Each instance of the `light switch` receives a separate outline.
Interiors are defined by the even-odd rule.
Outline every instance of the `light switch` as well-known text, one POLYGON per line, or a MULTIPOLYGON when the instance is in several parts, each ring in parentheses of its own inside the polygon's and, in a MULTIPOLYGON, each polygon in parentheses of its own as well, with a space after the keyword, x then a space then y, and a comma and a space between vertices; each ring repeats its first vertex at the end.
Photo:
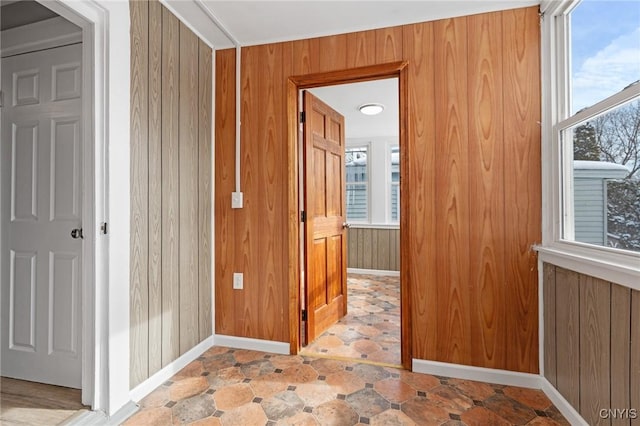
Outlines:
POLYGON ((232 208, 236 209, 243 208, 243 193, 241 192, 232 192, 231 202, 232 206, 232 208))
POLYGON ((233 276, 233 289, 243 289, 243 273, 234 273, 233 276))

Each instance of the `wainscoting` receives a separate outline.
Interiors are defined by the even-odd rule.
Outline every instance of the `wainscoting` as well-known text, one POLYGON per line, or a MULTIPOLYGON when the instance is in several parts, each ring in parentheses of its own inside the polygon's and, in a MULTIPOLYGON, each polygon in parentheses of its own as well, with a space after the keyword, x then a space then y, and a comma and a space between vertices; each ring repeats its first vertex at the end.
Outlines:
POLYGON ((347 267, 351 268, 396 271, 400 270, 400 229, 387 229, 358 227, 349 229, 347 235, 347 267))
POLYGON ((549 264, 544 264, 544 363, 545 377, 581 415, 590 424, 640 425, 640 292, 612 283, 584 275, 549 264), (638 419, 601 419, 600 409, 638 409, 638 419))
POLYGON ((211 313, 211 195, 212 50, 156 0, 130 2, 131 18, 131 294, 130 298, 131 320, 130 336, 131 348, 130 387, 134 387, 212 334, 211 313))

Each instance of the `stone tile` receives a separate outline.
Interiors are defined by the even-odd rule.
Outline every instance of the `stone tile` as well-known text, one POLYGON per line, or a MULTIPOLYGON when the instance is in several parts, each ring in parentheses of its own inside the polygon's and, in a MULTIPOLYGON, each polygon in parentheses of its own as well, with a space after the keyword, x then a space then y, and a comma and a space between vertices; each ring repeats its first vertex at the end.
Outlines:
POLYGON ((430 401, 435 404, 442 407, 450 413, 456 414, 460 414, 473 406, 473 400, 463 394, 454 388, 448 385, 442 385, 432 389, 427 395, 430 401))
POLYGON ((510 425, 510 423, 495 413, 483 407, 474 407, 461 415, 461 419, 466 425, 471 426, 485 426, 487 425, 504 426, 510 425))
POLYGON ((525 424, 532 420, 536 415, 533 409, 527 407, 516 401, 509 398, 503 394, 497 394, 484 401, 484 406, 509 422, 513 424, 525 424))
POLYGON ((390 403, 374 390, 370 388, 366 388, 346 396, 346 401, 356 412, 361 417, 370 418, 390 408, 390 403))
POLYGON ((178 401, 201 393, 205 391, 209 388, 209 382, 206 377, 199 376, 195 377, 188 377, 175 382, 169 387, 169 400, 178 401))
POLYGON ((390 402, 401 403, 415 396, 415 391, 412 387, 398 379, 390 378, 374 383, 374 389, 382 396, 390 402))
POLYGON ((552 404, 546 395, 540 390, 531 389, 516 387, 505 387, 503 390, 503 394, 531 408, 543 411, 550 407, 552 404))
POLYGON ((237 426, 260 425, 265 425, 268 420, 265 413, 260 404, 251 403, 246 405, 240 406, 230 411, 226 411, 222 416, 221 419, 223 426, 237 426))
POLYGON ((283 380, 287 380, 289 383, 305 383, 316 380, 318 376, 317 371, 307 364, 300 364, 284 369, 282 373, 283 380))
POLYGON ((252 363, 250 362, 264 359, 265 353, 257 351, 238 349, 234 351, 234 356, 237 362, 242 363, 252 363))
POLYGON ((435 377, 431 375, 418 373, 409 372, 404 370, 400 370, 400 379, 404 382, 408 384, 417 390, 427 391, 435 387, 440 385, 440 381, 435 377))
POLYGON ((241 372, 243 373, 246 378, 254 378, 271 373, 275 370, 275 368, 269 359, 261 357, 260 358, 244 363, 239 367, 241 372))
POLYGON ((229 367, 207 376, 207 379, 210 385, 214 389, 218 389, 227 386, 235 384, 240 383, 245 379, 245 377, 241 370, 237 367, 229 367))
POLYGON ((141 401, 140 402, 141 408, 152 408, 161 407, 165 405, 170 399, 169 392, 169 388, 164 386, 160 386, 141 401))
POLYGON ((319 338, 314 342, 317 347, 324 348, 334 348, 340 346, 344 344, 342 340, 339 338, 335 336, 331 335, 325 335, 319 338))
POLYGON ((481 401, 490 397, 495 393, 493 388, 488 384, 480 382, 468 380, 454 379, 449 379, 448 384, 455 387, 459 391, 473 400, 479 400, 481 401))
POLYGON ((417 424, 402 411, 394 410, 387 410, 379 414, 378 414, 370 419, 370 425, 375 426, 413 426, 417 424))
POLYGON ((529 426, 558 426, 562 424, 548 417, 536 417, 526 425, 529 426))
POLYGON ((236 362, 235 358, 232 353, 225 352, 224 353, 211 357, 206 357, 203 362, 203 368, 207 371, 214 372, 231 367, 233 367, 236 362))
POLYGON ((328 375, 326 378, 325 382, 330 385, 337 394, 349 394, 364 388, 365 382, 363 379, 353 372, 345 371, 340 371, 340 372, 328 375))
POLYGON ((356 364, 353 369, 353 373, 355 374, 367 383, 373 383, 384 379, 390 377, 390 373, 382 367, 374 365, 362 364, 356 364))
POLYGON ((318 372, 316 373, 326 376, 343 370, 349 363, 345 361, 322 358, 320 358, 312 361, 310 365, 318 372))
POLYGON ((222 346, 213 346, 203 353, 202 357, 204 358, 217 357, 223 354, 225 354, 229 352, 230 348, 222 346))
POLYGON ((288 386, 286 382, 287 381, 283 381, 281 375, 277 373, 271 373, 271 374, 253 379, 250 383, 250 385, 253 390, 255 395, 263 398, 267 398, 272 396, 285 390, 288 386))
POLYGON ((268 419, 273 421, 277 421, 291 417, 302 410, 305 404, 298 396, 295 392, 286 391, 275 395, 261 402, 261 405, 268 419))
POLYGON ((322 425, 354 425, 359 421, 359 417, 352 407, 344 401, 340 400, 333 400, 317 407, 312 411, 318 421, 322 425))
POLYGON ((210 417, 203 419, 190 423, 189 426, 222 426, 222 423, 220 419, 215 417, 210 417))
POLYGON ((367 340, 358 340, 350 345, 357 351, 361 353, 368 354, 381 350, 381 346, 377 343, 373 341, 367 340))
POLYGON ((172 380, 179 380, 185 378, 199 376, 204 371, 203 362, 197 360, 192 362, 185 367, 173 376, 172 380))
POLYGON ((123 426, 147 426, 145 425, 154 426, 167 426, 172 425, 172 414, 171 409, 164 407, 154 408, 141 410, 128 419, 127 421, 123 423, 123 426))
POLYGON ((300 412, 293 416, 286 419, 279 420, 276 425, 289 426, 319 426, 320 424, 311 413, 300 412))
POLYGON ((319 381, 315 382, 307 383, 297 385, 295 392, 300 398, 304 402, 305 406, 315 407, 336 398, 337 394, 331 386, 324 381, 319 381))
POLYGON ((178 402, 172 409, 174 423, 179 422, 178 424, 185 423, 189 423, 209 417, 216 411, 216 405, 212 396, 207 394, 203 394, 187 399, 178 402))
POLYGON ((419 425, 431 425, 443 423, 449 419, 447 411, 442 408, 429 403, 426 397, 415 397, 402 404, 401 409, 408 417, 419 425))
POLYGON ((241 383, 236 384, 224 387, 218 390, 212 395, 218 409, 226 412, 249 402, 254 398, 254 394, 249 384, 241 383))
POLYGON ((285 369, 302 363, 303 361, 302 357, 298 356, 282 355, 275 355, 269 359, 271 363, 275 368, 285 369))

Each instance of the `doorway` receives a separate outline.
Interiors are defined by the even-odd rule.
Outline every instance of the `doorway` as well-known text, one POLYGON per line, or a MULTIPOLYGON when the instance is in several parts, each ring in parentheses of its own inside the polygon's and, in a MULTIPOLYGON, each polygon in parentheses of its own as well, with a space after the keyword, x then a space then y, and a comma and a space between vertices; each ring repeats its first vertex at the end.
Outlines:
POLYGON ((90 404, 92 389, 84 390, 86 349, 84 321, 92 309, 85 304, 84 283, 92 268, 91 258, 93 239, 91 232, 83 231, 83 225, 90 230, 93 214, 91 202, 93 177, 91 163, 83 161, 93 153, 86 145, 90 131, 90 116, 84 109, 87 87, 82 29, 38 2, 22 0, 2 3, 2 84, 3 94, 0 178, 0 273, 2 284, 2 354, 1 375, 17 389, 28 389, 29 383, 21 384, 15 379, 76 389, 77 405, 90 404))
MULTIPOLYGON (((356 358, 366 361, 375 352, 368 362, 411 368, 411 347, 409 330, 408 283, 399 280, 399 271, 389 280, 376 274, 375 267, 365 270, 361 268, 349 269, 350 275, 346 278, 347 262, 342 263, 342 271, 333 271, 329 267, 323 277, 327 279, 344 274, 344 314, 325 322, 323 326, 332 326, 337 320, 336 329, 325 330, 310 318, 309 308, 315 309, 314 300, 318 299, 318 293, 314 289, 317 274, 314 270, 318 263, 309 243, 308 229, 310 225, 307 221, 303 228, 307 234, 306 243, 300 243, 305 249, 299 253, 300 265, 306 265, 297 273, 302 286, 294 290, 300 311, 295 314, 299 319, 292 328, 297 334, 292 337, 292 352, 296 353, 304 344, 311 344, 303 349, 303 353, 316 350, 322 356, 342 358, 356 358), (390 296, 383 287, 390 284, 384 281, 391 281, 396 290, 397 305, 389 304, 390 296), (394 343, 390 331, 393 327, 388 317, 396 312, 398 320, 398 335, 394 343), (385 300, 375 300, 374 293, 379 293, 385 300), (381 344, 373 338, 378 337, 388 340, 381 344), (393 348, 397 348, 397 357, 390 356, 393 348), (311 329, 316 329, 312 335, 305 334, 311 329), (353 341, 357 334, 361 337, 360 341, 353 341), (383 307, 375 306, 375 303, 384 303, 383 307), (378 328, 373 323, 384 322, 378 328), (318 341, 326 346, 320 348, 318 341), (313 343, 315 336, 320 338, 313 343)), ((399 106, 395 121, 396 134, 395 141, 389 141, 380 150, 388 164, 384 171, 376 170, 379 179, 385 180, 387 171, 391 175, 392 159, 395 155, 397 169, 401 158, 399 149, 405 135, 403 122, 406 118, 406 103, 405 62, 343 71, 291 78, 289 88, 290 112, 292 99, 297 99, 298 90, 306 89, 324 99, 332 97, 326 94, 332 91, 344 94, 348 93, 347 86, 338 86, 374 80, 395 84, 393 91, 395 103, 399 106)), ((358 181, 342 180, 342 193, 348 193, 350 200, 346 205, 345 218, 349 212, 350 220, 345 220, 345 229, 352 225, 356 229, 349 229, 352 241, 359 229, 370 228, 372 223, 377 222, 378 228, 396 228, 398 235, 397 243, 398 257, 400 249, 399 226, 406 218, 401 213, 403 204, 400 198, 400 174, 407 170, 396 170, 394 185, 389 175, 389 185, 376 183, 374 188, 374 180, 358 181), (366 199, 366 192, 370 196, 373 192, 382 193, 383 207, 374 214, 374 200, 366 199), (391 208, 392 202, 383 200, 395 196, 396 207, 393 213, 391 208), (388 224, 392 216, 399 219, 395 227, 388 224), (359 224, 351 224, 358 221, 358 211, 361 215, 359 224), (385 222, 383 227, 379 216, 383 216, 385 222), (377 214, 377 220, 372 218, 377 214)), ((352 137, 350 143, 343 144, 343 152, 350 157, 349 161, 342 160, 343 168, 349 163, 353 164, 366 158, 366 152, 358 151, 356 145, 362 145, 362 141, 352 137)), ((294 200, 304 206, 317 200, 303 198, 309 196, 308 171, 307 178, 299 182, 301 198, 294 200)), ((300 162, 309 161, 301 144, 296 146, 296 157, 300 153, 300 162)), ((323 251, 320 259, 331 258, 336 254, 336 250, 323 251)), ((296 144, 305 137, 303 131, 299 134, 296 122, 296 144)), ((345 233, 345 253, 351 243, 345 233)), ((329 194, 336 194, 336 189, 322 188, 329 194)), ((367 149, 371 149, 372 137, 369 138, 367 149)), ((350 174, 343 169, 342 174, 346 177, 350 174)), ((306 219, 309 220, 309 212, 305 211, 306 219)), ((305 121, 309 113, 304 111, 305 121)), ((335 167, 326 167, 330 172, 335 167)), ((317 188, 313 188, 312 197, 317 188)), ((367 166, 367 171, 373 167, 367 166)), ((322 294, 328 295, 329 291, 322 294)))

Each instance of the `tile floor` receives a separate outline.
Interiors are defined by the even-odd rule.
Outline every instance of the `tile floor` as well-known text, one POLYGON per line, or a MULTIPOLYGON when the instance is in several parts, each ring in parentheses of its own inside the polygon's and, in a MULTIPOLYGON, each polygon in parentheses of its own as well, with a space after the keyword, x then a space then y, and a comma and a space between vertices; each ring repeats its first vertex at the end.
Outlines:
POLYGON ((223 347, 213 347, 141 401, 141 410, 127 421, 125 425, 278 425, 509 425, 564 425, 569 424, 541 391, 432 376, 383 366, 305 356, 278 355, 246 350, 236 350, 223 347))
POLYGON ((400 329, 400 293, 399 289, 400 277, 348 274, 348 314, 302 350, 301 354, 311 356, 315 355, 367 360, 373 362, 401 366, 400 329))

